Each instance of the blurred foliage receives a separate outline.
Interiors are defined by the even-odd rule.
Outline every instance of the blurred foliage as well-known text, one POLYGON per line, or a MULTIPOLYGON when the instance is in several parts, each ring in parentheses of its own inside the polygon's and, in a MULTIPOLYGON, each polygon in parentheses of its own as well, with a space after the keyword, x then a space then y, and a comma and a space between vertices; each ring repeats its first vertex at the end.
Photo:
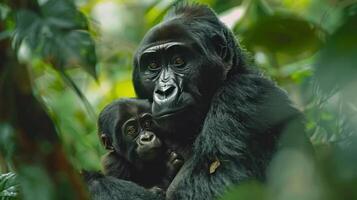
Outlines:
MULTIPOLYGON (((306 128, 316 151, 316 161, 298 152, 290 151, 279 152, 270 168, 266 186, 254 181, 228 189, 224 199, 312 199, 357 199, 357 136, 356 132, 357 128, 357 6, 354 0, 213 0, 198 0, 211 6, 225 23, 233 30, 241 44, 250 52, 250 56, 258 67, 287 91, 300 110, 305 113, 307 124, 306 128)), ((100 169, 100 158, 104 151, 97 139, 95 117, 104 106, 116 98, 135 96, 131 81, 132 59, 135 50, 146 31, 161 20, 165 13, 173 4, 173 0, 37 0, 39 7, 15 10, 12 5, 15 1, 8 0, 0 3, 0 40, 12 39, 12 47, 20 62, 27 65, 32 84, 32 91, 43 103, 56 126, 67 156, 76 169, 100 169)), ((1 172, 13 171, 14 132, 8 124, 0 122, 0 162, 1 172)), ((35 193, 41 189, 28 191, 33 180, 50 184, 46 175, 36 169, 29 167, 28 174, 39 174, 25 180, 21 179, 24 184, 23 192, 27 194, 35 193)), ((0 194, 7 194, 14 182, 11 174, 3 174, 0 179, 0 194)), ((33 194, 33 199, 39 197, 33 194)))

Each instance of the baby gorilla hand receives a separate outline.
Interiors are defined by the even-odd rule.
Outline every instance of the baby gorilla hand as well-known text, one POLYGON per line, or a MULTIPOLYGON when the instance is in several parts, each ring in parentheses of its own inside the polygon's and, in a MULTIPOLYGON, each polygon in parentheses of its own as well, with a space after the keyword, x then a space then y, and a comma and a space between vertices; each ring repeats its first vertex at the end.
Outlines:
POLYGON ((175 177, 177 173, 184 163, 184 161, 183 157, 176 153, 176 152, 168 150, 168 155, 167 168, 168 168, 167 172, 167 176, 170 177, 171 180, 175 177))
POLYGON ((153 186, 153 187, 149 189, 149 191, 159 196, 164 197, 165 195, 165 191, 161 188, 157 186, 153 186))

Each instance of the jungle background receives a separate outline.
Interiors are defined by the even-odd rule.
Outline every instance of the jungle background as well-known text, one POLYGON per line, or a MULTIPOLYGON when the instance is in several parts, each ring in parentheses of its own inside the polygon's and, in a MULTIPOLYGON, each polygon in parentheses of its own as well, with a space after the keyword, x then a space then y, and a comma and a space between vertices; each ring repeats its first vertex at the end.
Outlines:
MULTIPOLYGON (((131 81, 132 59, 135 50, 146 31, 161 20, 165 13, 176 1, 168 0, 0 0, 0 199, 88 199, 78 174, 81 169, 100 170, 100 158, 104 153, 97 136, 96 121, 99 111, 115 98, 135 96, 131 81)), ((355 0, 199 0, 198 2, 210 5, 217 13, 225 24, 233 30, 243 47, 249 52, 249 56, 258 68, 288 92, 290 97, 307 118, 306 130, 315 150, 314 161, 297 152, 281 152, 275 159, 268 172, 267 183, 263 184, 253 181, 228 189, 223 199, 302 199, 306 200, 331 199, 357 199, 357 65, 357 5, 355 0)))

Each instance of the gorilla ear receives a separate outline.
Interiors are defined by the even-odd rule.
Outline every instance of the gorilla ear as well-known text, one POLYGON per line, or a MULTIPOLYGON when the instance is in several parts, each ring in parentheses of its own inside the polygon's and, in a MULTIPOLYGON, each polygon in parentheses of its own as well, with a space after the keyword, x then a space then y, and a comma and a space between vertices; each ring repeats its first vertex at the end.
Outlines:
POLYGON ((226 77, 228 73, 232 68, 233 62, 233 55, 232 53, 229 45, 224 34, 223 33, 219 34, 220 33, 215 33, 211 36, 211 40, 214 46, 215 50, 217 54, 222 60, 224 64, 223 68, 224 68, 223 79, 223 81, 226 77))
POLYGON ((109 136, 103 133, 101 133, 100 136, 101 141, 106 150, 113 150, 114 148, 112 145, 111 138, 110 140, 109 136))

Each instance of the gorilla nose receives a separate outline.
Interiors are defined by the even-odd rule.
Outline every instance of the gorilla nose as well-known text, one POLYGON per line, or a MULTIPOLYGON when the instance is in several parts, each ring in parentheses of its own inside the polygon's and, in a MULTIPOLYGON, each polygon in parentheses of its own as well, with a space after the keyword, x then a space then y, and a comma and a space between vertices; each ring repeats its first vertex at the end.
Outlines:
POLYGON ((156 136, 152 133, 150 132, 145 132, 145 133, 140 135, 139 140, 140 144, 146 144, 150 143, 154 141, 156 136))
POLYGON ((156 102, 162 102, 167 101, 171 99, 175 96, 176 96, 177 91, 177 87, 176 87, 173 85, 165 85, 160 87, 155 91, 154 96, 156 102))

